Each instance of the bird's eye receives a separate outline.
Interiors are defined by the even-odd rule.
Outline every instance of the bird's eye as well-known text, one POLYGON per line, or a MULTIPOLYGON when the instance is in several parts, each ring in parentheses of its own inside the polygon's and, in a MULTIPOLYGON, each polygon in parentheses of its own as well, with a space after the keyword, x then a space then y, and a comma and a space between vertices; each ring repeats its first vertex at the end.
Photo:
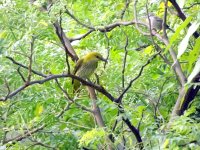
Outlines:
POLYGON ((96 57, 97 58, 99 58, 98 54, 96 57))

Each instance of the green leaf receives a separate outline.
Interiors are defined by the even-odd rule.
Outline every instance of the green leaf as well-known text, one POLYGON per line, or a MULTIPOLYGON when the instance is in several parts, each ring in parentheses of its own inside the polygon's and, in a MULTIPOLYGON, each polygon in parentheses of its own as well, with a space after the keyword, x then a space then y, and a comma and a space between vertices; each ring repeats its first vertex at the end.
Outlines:
POLYGON ((180 58, 180 57, 185 51, 187 47, 189 40, 189 39, 192 35, 198 28, 200 24, 200 23, 194 22, 189 28, 187 34, 181 42, 179 46, 178 47, 178 53, 177 57, 180 58))
POLYGON ((167 47, 165 51, 165 54, 173 44, 174 42, 175 44, 175 42, 177 39, 177 37, 178 39, 181 32, 185 27, 186 29, 186 27, 190 22, 192 19, 192 18, 190 15, 176 30, 174 34, 170 39, 170 43, 167 47))
POLYGON ((194 46, 192 51, 190 53, 188 57, 189 59, 188 64, 189 62, 188 72, 191 72, 194 62, 195 62, 200 54, 200 38, 198 38, 197 40, 196 38, 195 46, 194 46))
POLYGON ((83 146, 87 146, 91 143, 93 143, 93 144, 99 140, 102 139, 104 139, 106 134, 105 135, 105 131, 102 129, 92 129, 91 131, 87 131, 82 137, 79 142, 80 142, 80 145, 83 146))
POLYGON ((191 83, 191 82, 195 77, 198 73, 199 75, 200 69, 200 57, 197 61, 195 66, 192 72, 188 78, 188 82, 186 83, 191 83))
POLYGON ((40 116, 43 111, 43 106, 41 104, 37 104, 35 111, 35 116, 40 116))

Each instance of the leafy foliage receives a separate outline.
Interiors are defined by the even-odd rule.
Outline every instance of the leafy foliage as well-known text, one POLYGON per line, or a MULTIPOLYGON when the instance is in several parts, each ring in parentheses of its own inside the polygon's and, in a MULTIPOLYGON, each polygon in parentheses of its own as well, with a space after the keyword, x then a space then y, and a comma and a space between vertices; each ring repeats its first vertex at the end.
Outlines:
MULTIPOLYGON (((187 104, 191 106, 182 116, 170 121, 171 113, 183 86, 187 91, 190 87, 199 88, 199 66, 200 42, 199 37, 195 39, 192 34, 199 31, 199 13, 200 5, 193 0, 180 2, 181 9, 187 14, 186 20, 182 21, 176 16, 177 12, 171 3, 168 4, 167 22, 176 32, 167 31, 169 41, 168 45, 156 36, 144 36, 138 28, 149 32, 148 26, 137 26, 133 23, 125 24, 135 19, 133 8, 135 4, 134 1, 124 0, 117 1, 87 0, 83 1, 79 0, 53 0, 50 6, 46 0, 27 1, 17 0, 2 0, 0 4, 0 90, 0 120, 0 133, 1 149, 79 149, 83 148, 96 149, 116 148, 137 149, 139 144, 134 134, 124 121, 124 118, 128 118, 133 126, 139 130, 145 149, 200 149, 199 93, 197 92, 193 101, 187 104), (70 77, 65 77, 49 80, 43 83, 28 85, 28 78, 32 81, 42 80, 53 75, 64 74, 73 71, 74 63, 70 56, 66 57, 66 50, 56 31, 55 26, 56 20, 69 39, 73 48, 79 57, 96 50, 109 60, 107 64, 100 63, 96 71, 98 77, 92 76, 91 81, 104 87, 115 98, 119 97, 130 84, 131 80, 138 76, 121 100, 122 111, 118 104, 112 101, 101 92, 97 92, 97 101, 105 126, 101 127, 97 122, 93 110, 94 103, 88 96, 87 89, 83 85, 81 92, 74 96, 70 77), (176 61, 180 63, 182 71, 188 80, 186 85, 180 85, 179 77, 173 69, 176 62, 171 58, 171 51, 172 47, 176 55, 176 61), (24 86, 23 90, 10 97, 9 96, 14 91, 24 86), (89 34, 79 40, 74 39, 87 33, 91 29, 89 34), (117 22, 123 22, 123 24, 109 27, 117 22), (162 52, 155 54, 159 51, 155 43, 159 46, 162 52), (42 74, 42 75, 29 71, 31 69, 42 74), (13 63, 10 57, 21 65, 13 63), (189 23, 194 24, 188 29, 189 23), (70 66, 68 69, 68 61, 70 66)), ((150 1, 147 8, 162 18, 164 14, 165 6, 163 1, 150 1)), ((146 1, 139 1, 137 5, 138 21, 145 22, 146 17, 146 1)), ((161 36, 164 31, 158 31, 161 36)))

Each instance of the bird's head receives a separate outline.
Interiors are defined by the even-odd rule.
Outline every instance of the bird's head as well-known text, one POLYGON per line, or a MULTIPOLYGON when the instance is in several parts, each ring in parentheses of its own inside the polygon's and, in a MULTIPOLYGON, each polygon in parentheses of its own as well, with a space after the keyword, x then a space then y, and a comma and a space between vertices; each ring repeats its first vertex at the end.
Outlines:
POLYGON ((84 59, 88 61, 102 61, 107 62, 107 60, 103 58, 103 57, 100 53, 96 52, 91 52, 87 54, 84 59))
POLYGON ((152 14, 151 12, 147 15, 150 17, 154 17, 155 16, 153 12, 152 14))

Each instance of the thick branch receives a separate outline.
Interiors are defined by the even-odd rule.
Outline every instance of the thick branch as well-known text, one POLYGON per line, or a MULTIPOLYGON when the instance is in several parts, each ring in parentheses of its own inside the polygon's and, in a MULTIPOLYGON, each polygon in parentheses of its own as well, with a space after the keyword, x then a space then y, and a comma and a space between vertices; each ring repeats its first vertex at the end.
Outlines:
POLYGON ((69 74, 60 74, 56 75, 51 75, 41 80, 38 80, 32 81, 27 84, 20 87, 14 91, 10 93, 7 97, 3 98, 0 98, 0 101, 5 101, 9 98, 11 98, 29 86, 36 84, 42 84, 46 82, 54 79, 61 78, 69 77, 75 79, 79 81, 83 84, 87 86, 89 86, 95 89, 104 95, 112 101, 115 101, 115 98, 101 86, 94 84, 83 79, 79 77, 69 74))
POLYGON ((54 24, 53 22, 54 28, 55 26, 57 36, 58 36, 64 48, 67 53, 72 59, 73 61, 77 61, 78 59, 78 57, 75 52, 69 40, 66 36, 58 22, 57 20, 54 24))
MULTIPOLYGON (((187 79, 186 78, 183 72, 180 64, 178 60, 177 59, 177 55, 175 51, 171 48, 169 48, 169 51, 171 56, 173 60, 173 68, 175 72, 179 79, 179 81, 182 87, 185 85, 187 79)), ((153 31, 153 34, 159 39, 167 46, 169 45, 169 41, 167 37, 163 37, 155 31, 153 31)))
POLYGON ((132 125, 130 121, 131 120, 127 120, 129 119, 123 117, 122 120, 123 118, 123 120, 129 128, 133 134, 134 134, 136 138, 138 143, 141 150, 144 148, 142 141, 142 140, 139 130, 132 125))

